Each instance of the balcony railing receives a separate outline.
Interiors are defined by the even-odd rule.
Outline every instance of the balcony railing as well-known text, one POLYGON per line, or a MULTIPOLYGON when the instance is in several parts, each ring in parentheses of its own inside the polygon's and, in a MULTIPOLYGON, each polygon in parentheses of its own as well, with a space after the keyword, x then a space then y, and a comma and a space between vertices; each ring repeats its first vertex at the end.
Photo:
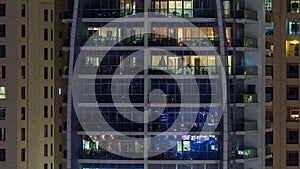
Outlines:
POLYGON ((123 39, 119 39, 115 37, 110 38, 102 37, 98 36, 100 37, 91 37, 87 44, 87 39, 81 39, 81 46, 93 46, 91 47, 100 46, 143 46, 144 44, 144 38, 142 37, 131 37, 123 39))
POLYGON ((233 103, 257 103, 257 94, 237 94, 235 95, 231 95, 230 98, 230 102, 233 103))
POLYGON ((294 51, 290 52, 286 52, 286 56, 299 56, 300 52, 298 51, 294 51))
POLYGON ((242 121, 240 122, 236 122, 236 131, 250 131, 257 130, 257 122, 255 121, 242 121))
POLYGON ((265 148, 265 155, 271 155, 272 153, 271 146, 267 145, 265 148))
POLYGON ((247 66, 243 67, 241 66, 237 66, 235 67, 236 75, 257 75, 257 67, 255 66, 247 66))
POLYGON ((252 38, 244 38, 242 39, 235 39, 236 47, 246 47, 257 48, 257 40, 252 38))
POLYGON ((149 46, 193 46, 191 47, 200 46, 218 46, 219 44, 219 39, 217 38, 212 38, 206 37, 208 38, 191 38, 185 39, 179 42, 177 39, 173 38, 149 38, 149 46))
MULTIPOLYGON (((80 11, 79 13, 81 14, 82 18, 116 18, 125 16, 130 15, 135 15, 135 14, 144 12, 144 9, 142 8, 140 9, 134 9, 129 10, 121 9, 85 9, 80 11)), ((143 17, 140 14, 136 16, 143 17)))
POLYGON ((168 74, 185 75, 208 75, 217 74, 217 67, 215 66, 193 66, 176 68, 174 67, 166 67, 152 66, 151 68, 150 66, 149 74, 157 75, 161 74, 168 74))
POLYGON ((236 152, 236 159, 246 159, 253 158, 257 157, 257 148, 248 148, 244 147, 246 148, 239 148, 236 152))

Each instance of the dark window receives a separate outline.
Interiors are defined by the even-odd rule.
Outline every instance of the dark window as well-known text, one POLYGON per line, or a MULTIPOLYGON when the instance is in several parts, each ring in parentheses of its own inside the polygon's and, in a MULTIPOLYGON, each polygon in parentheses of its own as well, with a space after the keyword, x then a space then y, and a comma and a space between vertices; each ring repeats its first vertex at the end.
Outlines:
POLYGON ((51 105, 50 108, 50 113, 52 119, 53 116, 53 105, 51 105))
POLYGON ((21 66, 21 78, 24 79, 26 78, 26 70, 25 66, 21 66))
POLYGON ((299 76, 299 65, 297 64, 287 64, 287 78, 298 78, 299 76))
POLYGON ((59 39, 63 38, 62 37, 62 32, 60 30, 59 35, 59 39))
POLYGON ((53 86, 51 86, 50 91, 50 98, 53 98, 53 86))
POLYGON ((59 133, 62 133, 62 127, 63 126, 59 125, 59 133))
POLYGON ((26 5, 25 4, 21 4, 21 16, 24 17, 26 16, 26 5))
POLYGON ((48 60, 48 48, 44 48, 44 60, 48 60))
POLYGON ((59 69, 59 76, 62 76, 62 69, 59 69))
POLYGON ((44 118, 48 118, 48 106, 44 106, 44 118))
POLYGON ((46 144, 44 144, 44 156, 48 156, 48 145, 46 144))
POLYGON ((269 102, 273 101, 273 87, 266 87, 266 92, 265 90, 266 94, 266 101, 269 102))
POLYGON ((51 125, 50 128, 50 136, 53 137, 53 125, 51 125))
POLYGON ((0 37, 5 37, 6 35, 6 25, 1 24, 0 27, 0 37))
POLYGON ((48 87, 46 85, 44 88, 44 98, 48 98, 48 87))
POLYGON ((26 35, 26 29, 25 25, 22 24, 21 27, 21 37, 23 37, 23 39, 26 35))
POLYGON ((0 149, 0 161, 6 161, 6 150, 4 149, 0 149))
POLYGON ((44 164, 44 169, 48 169, 48 164, 44 164))
POLYGON ((26 92, 25 91, 25 87, 23 85, 21 88, 21 99, 25 99, 26 95, 25 97, 26 92))
POLYGON ((62 57, 62 50, 59 50, 59 57, 62 57))
POLYGON ((26 56, 26 46, 25 45, 21 45, 21 58, 25 58, 26 56))
POLYGON ((50 147, 50 156, 53 156, 53 144, 51 144, 50 147))
POLYGON ((286 165, 289 166, 298 166, 299 156, 299 152, 293 151, 291 152, 287 152, 286 161, 286 165))
POLYGON ((59 169, 62 169, 62 164, 60 162, 59 167, 59 169))
POLYGON ((5 120, 6 118, 6 108, 4 107, 0 107, 0 120, 5 120))
POLYGON ((52 61, 53 59, 53 48, 50 49, 50 55, 52 61))
POLYGON ((26 153, 25 155, 25 149, 23 147, 21 150, 21 161, 25 161, 25 157, 26 153))
POLYGON ((270 76, 273 77, 273 66, 271 65, 266 65, 266 76, 270 76))
POLYGON ((299 98, 299 90, 298 86, 288 86, 287 89, 287 100, 298 100, 299 98))
POLYGON ((0 66, 0 79, 5 79, 6 77, 6 66, 0 66))
POLYGON ((48 39, 48 29, 44 29, 44 40, 47 41, 48 39))
POLYGON ((46 125, 44 125, 44 137, 48 137, 48 126, 46 125))
POLYGON ((59 114, 62 114, 62 107, 59 107, 59 114))
POLYGON ((26 118, 26 111, 25 107, 21 107, 21 120, 25 120, 26 118))
POLYGON ((299 131, 295 129, 296 130, 289 130, 291 129, 287 130, 287 135, 286 140, 287 144, 298 144, 299 142, 299 131))
POLYGON ((53 79, 53 67, 51 67, 51 73, 50 71, 51 79, 53 79))
POLYGON ((44 9, 44 21, 48 21, 48 10, 46 9, 44 9))
POLYGON ((50 15, 51 19, 51 22, 53 22, 53 10, 51 10, 51 17, 50 15))
POLYGON ((50 34, 51 41, 53 41, 53 29, 51 29, 50 34))
POLYGON ((44 79, 48 79, 48 67, 44 67, 44 79))
POLYGON ((0 45, 0 58, 5 58, 6 56, 6 46, 4 45, 0 45))
POLYGON ((59 19, 62 19, 62 14, 63 13, 59 12, 59 19))
POLYGON ((0 16, 6 16, 6 4, 0 4, 0 16))
POLYGON ((21 128, 21 140, 24 141, 25 139, 26 133, 25 128, 21 128))
POLYGON ((265 137, 266 138, 265 141, 266 145, 271 144, 273 144, 273 132, 266 132, 265 137))
POLYGON ((0 128, 0 141, 5 141, 6 139, 6 129, 4 128, 0 128))
POLYGON ((62 145, 60 143, 59 148, 60 153, 62 150, 62 145))
POLYGON ((273 166, 273 158, 269 159, 266 159, 265 162, 265 166, 273 166))

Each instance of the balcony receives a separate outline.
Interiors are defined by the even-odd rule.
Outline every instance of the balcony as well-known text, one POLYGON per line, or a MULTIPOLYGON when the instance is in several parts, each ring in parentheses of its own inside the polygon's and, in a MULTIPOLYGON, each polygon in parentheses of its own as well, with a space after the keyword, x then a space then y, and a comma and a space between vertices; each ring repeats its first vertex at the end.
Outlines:
POLYGON ((268 155, 272 155, 272 147, 270 145, 266 145, 265 148, 265 155, 267 156, 268 155))
POLYGON ((299 51, 287 51, 286 54, 286 56, 292 57, 295 56, 299 56, 300 51, 299 53, 299 51))
POLYGON ((219 44, 219 39, 217 38, 212 38, 206 37, 208 38, 187 38, 181 41, 176 40, 178 39, 172 38, 149 38, 149 41, 148 39, 149 46, 185 46, 194 47, 207 46, 205 47, 212 46, 218 46, 219 44))
POLYGON ((178 68, 172 67, 166 67, 152 66, 151 68, 150 66, 149 74, 154 75, 175 74, 173 75, 210 75, 217 74, 217 67, 215 66, 198 66, 180 67, 176 67, 178 68))
POLYGON ((236 131, 252 131, 257 130, 257 121, 243 121, 239 122, 236 122, 235 128, 236 126, 236 131))
POLYGON ((265 98, 267 103, 268 102, 272 102, 273 101, 273 97, 272 94, 268 93, 267 92, 265 96, 267 96, 265 98))
POLYGON ((64 11, 63 14, 63 18, 64 20, 68 20, 73 18, 73 11, 64 11))
POLYGON ((237 94, 235 95, 231 95, 230 98, 230 102, 233 103, 257 103, 257 94, 237 94))
POLYGON ((90 39, 81 39, 81 46, 91 47, 108 46, 143 46, 144 44, 144 38, 142 37, 131 37, 123 39, 119 39, 115 37, 109 38, 97 36, 93 37, 90 37, 90 39))
POLYGON ((236 65, 235 70, 236 75, 257 75, 257 67, 255 66, 247 66, 243 67, 241 66, 237 66, 236 65))
POLYGON ((246 147, 244 148, 239 148, 236 152, 236 159, 246 159, 253 158, 257 157, 257 148, 250 148, 246 147))
POLYGON ((149 9, 150 14, 149 17, 175 17, 192 18, 216 18, 216 10, 207 9, 209 10, 203 9, 171 9, 173 8, 165 9, 158 9, 153 8, 149 9), (154 13, 156 14, 153 14, 154 13))
MULTIPOLYGON (((140 9, 134 9, 129 10, 121 9, 86 9, 79 11, 80 16, 82 16, 82 18, 117 18, 129 15, 135 15, 135 14, 144 12, 144 9, 142 8, 140 9)), ((143 16, 139 15, 137 16, 141 17, 143 16)))
POLYGON ((252 38, 244 38, 240 39, 236 39, 234 40, 236 45, 235 47, 242 47, 253 48, 257 48, 257 40, 252 38))
POLYGON ((257 12, 252 10, 246 9, 242 10, 240 10, 236 11, 236 19, 246 19, 257 20, 257 12))

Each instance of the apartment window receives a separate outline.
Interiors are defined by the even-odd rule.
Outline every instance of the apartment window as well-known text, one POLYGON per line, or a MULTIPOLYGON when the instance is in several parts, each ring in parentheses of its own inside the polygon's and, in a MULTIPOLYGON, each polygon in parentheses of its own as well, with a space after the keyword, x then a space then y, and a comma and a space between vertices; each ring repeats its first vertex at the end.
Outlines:
POLYGON ((0 66, 0 79, 5 79, 6 77, 6 66, 0 66))
POLYGON ((44 144, 44 156, 48 156, 48 145, 46 144, 44 144))
POLYGON ((45 163, 44 165, 44 169, 48 169, 48 164, 45 163))
POLYGON ((25 25, 22 24, 21 27, 21 37, 23 37, 23 39, 26 35, 26 29, 25 25))
POLYGON ((48 106, 44 106, 44 118, 48 118, 48 106))
POLYGON ((51 125, 50 128, 50 136, 53 137, 53 125, 51 125))
POLYGON ((60 30, 59 35, 59 39, 63 38, 62 37, 62 32, 60 30))
POLYGON ((51 17, 50 15, 51 19, 51 22, 53 22, 53 10, 51 10, 51 17))
POLYGON ((25 99, 26 95, 25 88, 23 85, 21 88, 21 99, 25 99))
POLYGON ((62 165, 63 164, 59 163, 59 169, 62 169, 62 165))
POLYGON ((21 45, 21 58, 26 58, 26 46, 25 45, 21 45))
POLYGON ((62 57, 62 50, 59 50, 59 57, 62 57))
POLYGON ((299 0, 288 0, 287 3, 287 12, 294 13, 299 13, 299 0))
POLYGON ((292 35, 298 35, 299 33, 299 21, 293 21, 295 20, 291 21, 287 21, 287 34, 292 35))
POLYGON ((53 117, 53 105, 51 105, 50 108, 50 113, 52 119, 53 117))
POLYGON ((62 145, 60 143, 59 148, 60 153, 62 150, 62 145))
POLYGON ((53 98, 53 86, 51 86, 50 91, 50 98, 53 98))
POLYGON ((53 67, 51 67, 51 69, 50 74, 52 80, 53 78, 53 67))
POLYGON ((4 107, 0 107, 0 120, 5 120, 6 118, 6 108, 4 107))
POLYGON ((270 25, 266 25, 265 28, 265 35, 273 35, 274 33, 274 22, 270 22, 272 23, 270 25))
POLYGON ((62 13, 60 11, 59 14, 58 18, 61 19, 62 19, 62 13))
POLYGON ((63 126, 59 125, 59 133, 62 133, 62 127, 63 126))
POLYGON ((265 0, 265 10, 269 12, 270 13, 272 13, 272 0, 265 0))
POLYGON ((48 79, 48 67, 44 67, 44 79, 48 79))
POLYGON ((288 107, 287 110, 287 121, 290 122, 299 122, 299 108, 295 107, 288 107))
POLYGON ((48 39, 48 29, 44 29, 44 40, 47 41, 48 39))
POLYGON ((273 78, 273 65, 266 65, 266 69, 265 67, 266 71, 265 69, 266 73, 266 76, 273 78))
POLYGON ((298 100, 299 98, 299 90, 298 86, 287 86, 287 100, 298 100))
POLYGON ((53 48, 50 49, 50 55, 52 61, 53 59, 53 48))
POLYGON ((21 120, 25 120, 26 118, 26 111, 25 107, 21 107, 21 120))
POLYGON ((25 66, 21 66, 21 78, 24 79, 26 78, 26 70, 25 66))
POLYGON ((44 97, 45 99, 48 98, 48 87, 46 86, 44 86, 44 97))
POLYGON ((25 141, 26 133, 25 128, 21 128, 21 141, 25 141))
POLYGON ((299 76, 299 65, 297 64, 287 64, 287 78, 298 78, 299 76))
POLYGON ((289 151, 288 153, 287 151, 286 161, 286 165, 289 166, 298 166, 299 156, 299 152, 295 151, 289 151))
POLYGON ((0 26, 0 37, 5 37, 6 35, 6 25, 2 24, 0 26))
POLYGON ((273 87, 266 87, 265 91, 266 89, 265 93, 266 91, 266 102, 270 102, 273 101, 273 87))
POLYGON ((6 99, 6 88, 2 86, 2 88, 0 85, 0 99, 6 99))
POLYGON ((272 166, 273 166, 273 158, 269 158, 271 159, 266 159, 265 162, 265 166, 269 166, 267 167, 272 166))
POLYGON ((271 144, 273 144, 273 132, 266 132, 265 137, 266 138, 265 141, 266 145, 271 144))
POLYGON ((286 56, 299 56, 299 41, 297 40, 290 40, 286 41, 286 56))
POLYGON ((50 147, 50 156, 53 156, 53 144, 51 144, 50 147))
POLYGON ((48 60, 48 48, 44 48, 44 60, 48 60))
POLYGON ((44 137, 48 137, 48 125, 44 125, 44 137))
POLYGON ((0 45, 0 58, 5 58, 6 56, 6 46, 4 45, 0 45))
POLYGON ((26 16, 26 4, 22 3, 24 4, 21 4, 21 16, 24 17, 26 16))
POLYGON ((0 16, 6 16, 6 4, 0 4, 0 16))
POLYGON ((0 149, 0 161, 6 161, 6 150, 4 149, 0 149))
POLYGON ((53 29, 51 29, 50 34, 51 41, 53 41, 53 29))
POLYGON ((48 21, 48 9, 44 9, 44 21, 48 21))
POLYGON ((287 144, 299 144, 299 131, 296 129, 288 129, 286 133, 287 135, 286 140, 287 144))
POLYGON ((6 139, 6 129, 4 128, 0 128, 0 141, 5 141, 6 139))
POLYGON ((62 107, 59 107, 59 114, 62 114, 62 107))

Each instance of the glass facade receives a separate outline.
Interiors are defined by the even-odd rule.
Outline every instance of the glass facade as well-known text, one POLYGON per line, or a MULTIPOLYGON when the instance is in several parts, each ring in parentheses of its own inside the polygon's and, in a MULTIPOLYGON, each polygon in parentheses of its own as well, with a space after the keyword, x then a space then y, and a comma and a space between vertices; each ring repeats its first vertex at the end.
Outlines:
MULTIPOLYGON (((263 88, 261 76, 262 72, 259 66, 263 61, 264 49, 260 45, 263 40, 254 30, 256 26, 263 9, 259 10, 242 0, 118 0, 113 2, 109 0, 92 0, 88 1, 79 1, 78 13, 70 11, 65 11, 65 19, 69 19, 76 13, 78 21, 70 33, 76 33, 76 38, 71 38, 65 46, 70 46, 71 52, 70 56, 74 61, 69 67, 75 66, 74 75, 78 81, 73 81, 75 87, 80 84, 79 88, 74 89, 72 94, 78 92, 72 106, 68 108, 68 125, 72 128, 67 134, 73 142, 69 142, 71 149, 67 160, 70 161, 69 168, 94 169, 175 169, 183 169, 254 168, 260 168, 262 162, 260 142, 256 138, 263 140, 261 135, 262 121, 258 120, 262 113, 260 89, 263 88), (217 3, 222 6, 221 17, 217 17, 217 3), (172 19, 177 17, 186 19, 190 22, 181 22, 172 19), (117 21, 112 19, 127 16, 117 21), (220 57, 222 48, 226 52, 220 57), (140 21, 143 16, 149 19, 140 21), (138 14, 145 11, 152 12, 148 13, 138 14), (233 160, 233 164, 226 163, 233 160), (222 17, 222 22, 217 20, 222 17), (162 21, 158 19, 167 19, 162 21)), ((259 0, 255 0, 255 4, 265 4, 259 0)), ((259 28, 261 32, 268 28, 259 28)))

